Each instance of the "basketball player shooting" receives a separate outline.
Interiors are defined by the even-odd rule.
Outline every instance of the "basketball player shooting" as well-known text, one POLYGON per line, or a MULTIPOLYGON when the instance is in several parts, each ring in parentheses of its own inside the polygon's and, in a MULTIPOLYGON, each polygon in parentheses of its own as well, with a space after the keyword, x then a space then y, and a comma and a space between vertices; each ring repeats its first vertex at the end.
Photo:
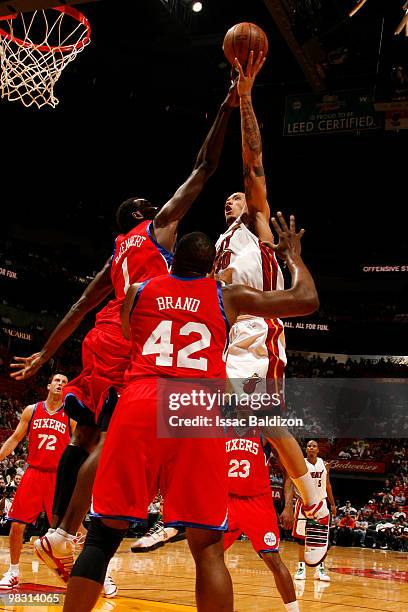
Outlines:
MULTIPOLYGON (((227 198, 225 205, 225 216, 228 229, 218 238, 215 271, 219 278, 227 283, 241 283, 260 290, 283 290, 283 277, 273 249, 273 237, 270 225, 270 210, 267 198, 265 175, 263 166, 261 137, 252 102, 252 90, 255 79, 265 61, 261 52, 253 62, 254 54, 251 50, 245 72, 236 58, 235 65, 239 75, 237 87, 240 103, 244 183, 245 193, 236 192, 227 198)), ((227 361, 227 374, 236 394, 246 393, 249 382, 252 393, 258 384, 274 384, 274 392, 282 394, 284 371, 286 361, 283 323, 279 318, 268 319, 250 316, 240 316, 231 330, 227 361)), ((328 545, 329 514, 325 500, 319 500, 300 448, 294 437, 285 428, 269 428, 264 434, 275 448, 283 465, 299 491, 304 503, 304 514, 314 522, 307 525, 314 533, 319 532, 319 538, 306 538, 305 551, 306 564, 317 565, 326 554, 328 545)))

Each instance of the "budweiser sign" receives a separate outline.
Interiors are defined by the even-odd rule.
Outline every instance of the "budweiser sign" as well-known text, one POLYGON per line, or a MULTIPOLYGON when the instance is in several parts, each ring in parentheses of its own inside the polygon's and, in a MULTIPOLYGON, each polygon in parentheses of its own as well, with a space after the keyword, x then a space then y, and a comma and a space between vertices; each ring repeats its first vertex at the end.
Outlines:
POLYGON ((347 472, 379 473, 385 473, 385 464, 381 462, 358 460, 339 459, 335 459, 331 461, 331 470, 347 472))

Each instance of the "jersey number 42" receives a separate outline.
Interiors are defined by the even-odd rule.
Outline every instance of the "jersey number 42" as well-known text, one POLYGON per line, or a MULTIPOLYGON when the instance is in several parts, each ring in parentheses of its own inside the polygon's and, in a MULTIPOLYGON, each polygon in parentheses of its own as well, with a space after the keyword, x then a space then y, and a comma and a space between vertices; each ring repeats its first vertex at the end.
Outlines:
POLYGON ((207 371, 208 367, 208 360, 203 357, 198 358, 191 356, 195 353, 209 347, 211 343, 211 333, 205 324, 194 322, 188 322, 180 329, 179 334, 182 336, 188 336, 193 333, 199 334, 201 338, 184 347, 178 351, 177 356, 173 356, 174 346, 171 341, 173 320, 165 320, 160 322, 144 344, 142 354, 145 355, 157 355, 155 362, 157 366, 162 366, 173 367, 175 362, 176 367, 188 368, 198 370, 207 371))

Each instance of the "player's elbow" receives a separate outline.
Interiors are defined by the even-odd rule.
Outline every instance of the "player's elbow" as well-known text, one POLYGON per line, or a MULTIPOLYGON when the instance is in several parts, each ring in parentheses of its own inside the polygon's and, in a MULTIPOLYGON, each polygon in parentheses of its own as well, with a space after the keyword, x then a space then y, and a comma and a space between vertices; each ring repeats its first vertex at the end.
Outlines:
POLYGON ((204 182, 214 173, 217 168, 217 163, 213 160, 208 158, 204 158, 195 169, 195 170, 202 178, 204 182))
POLYGON ((91 308, 86 298, 82 296, 70 309, 70 313, 73 318, 78 319, 84 317, 91 308))
POLYGON ((319 309, 320 305, 319 299, 316 291, 314 291, 302 297, 299 304, 301 311, 301 315, 309 315, 315 313, 319 309))

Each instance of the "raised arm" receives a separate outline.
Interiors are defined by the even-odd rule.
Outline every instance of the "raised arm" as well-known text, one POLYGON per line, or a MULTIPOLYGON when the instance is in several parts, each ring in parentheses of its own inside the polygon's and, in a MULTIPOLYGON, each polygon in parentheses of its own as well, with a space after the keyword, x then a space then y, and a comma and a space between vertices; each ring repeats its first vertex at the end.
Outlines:
POLYGON ((265 60, 260 52, 257 59, 253 64, 253 51, 251 51, 245 74, 237 59, 235 64, 239 74, 237 86, 240 102, 242 149, 244 187, 247 206, 252 228, 260 240, 272 242, 273 238, 269 223, 270 219, 270 210, 268 202, 265 175, 263 165, 261 135, 252 102, 252 89, 255 78, 261 69, 265 60))
POLYGON ((170 251, 173 246, 178 223, 188 211, 202 190, 206 181, 215 171, 218 166, 227 126, 232 109, 238 105, 238 100, 234 83, 230 88, 226 98, 221 105, 215 120, 200 149, 192 172, 185 182, 181 185, 172 197, 160 210, 155 217, 153 222, 155 235, 158 242, 170 251))
POLYGON ((9 436, 3 444, 0 449, 0 461, 4 460, 10 453, 12 453, 17 446, 25 436, 27 433, 29 425, 34 409, 34 405, 28 405, 24 410, 21 416, 19 423, 11 436, 9 436))
POLYGON ((16 370, 10 375, 17 380, 22 380, 33 376, 40 368, 45 363, 49 360, 68 337, 76 330, 86 314, 92 310, 102 302, 112 292, 112 286, 110 274, 110 258, 87 287, 79 299, 70 309, 51 334, 41 351, 34 354, 29 357, 15 357, 15 362, 10 364, 10 367, 16 370))
POLYGON ((312 277, 300 255, 301 250, 300 241, 305 231, 296 232, 294 215, 290 217, 290 227, 288 227, 281 212, 277 212, 279 222, 273 217, 272 223, 279 237, 279 245, 270 245, 286 263, 291 275, 291 286, 289 290, 261 292, 243 285, 230 285, 223 288, 223 298, 226 314, 231 324, 242 314, 247 314, 264 318, 302 316, 313 313, 319 306, 317 291, 312 277))

